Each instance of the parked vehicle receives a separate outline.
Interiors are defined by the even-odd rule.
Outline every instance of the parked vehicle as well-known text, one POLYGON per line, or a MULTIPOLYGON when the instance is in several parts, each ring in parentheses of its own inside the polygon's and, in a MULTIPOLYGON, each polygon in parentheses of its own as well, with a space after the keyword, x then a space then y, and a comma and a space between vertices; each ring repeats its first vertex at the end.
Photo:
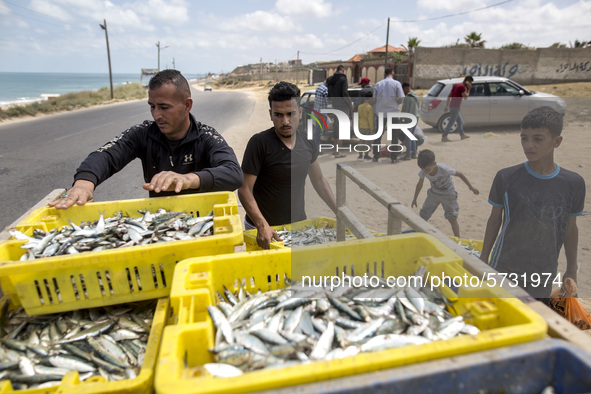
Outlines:
MULTIPOLYGON (((469 98, 462 101, 461 111, 464 127, 477 126, 495 126, 519 124, 525 115, 532 109, 542 106, 549 106, 564 115, 566 110, 566 105, 564 99, 551 94, 532 91, 507 78, 499 77, 475 77, 471 88, 469 98)), ((443 132, 449 121, 449 112, 444 112, 447 98, 453 85, 462 82, 464 78, 456 78, 437 81, 423 98, 420 112, 421 120, 443 132)), ((452 132, 457 130, 457 122, 451 128, 452 132)))
MULTIPOLYGON (((308 109, 314 109, 315 93, 315 89, 306 91, 302 94, 300 103, 303 108, 308 109)), ((358 95, 362 88, 349 88, 348 91, 349 95, 352 99, 356 107, 361 103, 357 103, 357 99, 358 95)))

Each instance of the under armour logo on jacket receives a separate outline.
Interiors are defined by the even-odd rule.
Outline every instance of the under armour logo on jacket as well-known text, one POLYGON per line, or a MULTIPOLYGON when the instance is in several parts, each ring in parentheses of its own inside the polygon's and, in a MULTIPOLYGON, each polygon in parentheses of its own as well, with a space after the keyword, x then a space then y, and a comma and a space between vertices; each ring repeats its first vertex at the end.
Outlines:
POLYGON ((189 155, 184 155, 183 165, 185 165, 193 163, 193 155, 191 154, 187 154, 189 155))

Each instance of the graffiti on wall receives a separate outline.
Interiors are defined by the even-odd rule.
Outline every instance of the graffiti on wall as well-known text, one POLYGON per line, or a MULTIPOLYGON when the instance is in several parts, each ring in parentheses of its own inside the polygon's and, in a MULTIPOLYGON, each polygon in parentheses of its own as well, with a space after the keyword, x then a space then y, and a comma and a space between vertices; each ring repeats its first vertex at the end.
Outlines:
POLYGON ((479 76, 495 76, 511 78, 514 75, 519 72, 519 65, 517 64, 510 65, 508 60, 505 64, 484 64, 480 63, 469 66, 465 66, 460 74, 466 75, 479 76))
POLYGON ((563 73, 568 71, 579 72, 579 71, 583 72, 587 72, 591 71, 591 61, 588 61, 584 62, 575 62, 561 63, 557 69, 556 70, 557 73, 563 73))

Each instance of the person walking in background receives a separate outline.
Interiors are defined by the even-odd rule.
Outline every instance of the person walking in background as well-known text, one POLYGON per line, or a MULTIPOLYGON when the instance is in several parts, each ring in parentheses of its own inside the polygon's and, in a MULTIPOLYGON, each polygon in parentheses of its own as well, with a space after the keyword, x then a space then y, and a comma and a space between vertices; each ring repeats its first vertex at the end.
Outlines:
MULTIPOLYGON (((411 91, 409 83, 404 82, 402 86, 405 96, 402 107, 402 112, 411 114, 415 116, 418 124, 418 121, 420 117, 420 100, 418 96, 415 92, 411 91)), ((405 138, 406 142, 406 152, 402 159, 404 160, 417 159, 417 141, 413 140, 409 138, 405 138)), ((410 132, 414 134, 416 127, 416 125, 409 129, 410 132)))
POLYGON ((577 282, 577 269, 578 230, 576 218, 583 214, 586 190, 584 178, 574 172, 562 168, 554 162, 554 152, 562 143, 563 116, 550 107, 539 107, 529 112, 523 119, 521 125, 521 146, 528 161, 501 170, 496 174, 488 197, 492 208, 485 230, 481 259, 497 271, 504 273, 532 296, 549 305, 549 299, 555 279, 562 283, 566 277, 577 282), (566 268, 563 278, 558 273, 558 258, 563 244, 566 258, 566 268))
MULTIPOLYGON (((375 111, 378 117, 382 117, 384 120, 384 129, 387 124, 387 113, 399 112, 399 104, 402 103, 405 96, 401 85, 399 81, 393 79, 393 71, 390 67, 385 70, 385 78, 376 84, 374 88, 373 95, 376 102, 375 107, 375 111)), ((374 154, 373 161, 378 162, 380 155, 381 134, 373 143, 374 145, 374 154)), ((400 130, 395 128, 392 133, 392 144, 398 144, 400 130)), ((390 152, 391 163, 395 163, 398 161, 396 152, 390 152)))
MULTIPOLYGON (((328 88, 329 101, 332 103, 333 108, 342 111, 350 118, 351 118, 354 111, 353 104, 350 96, 348 92, 348 84, 347 77, 344 73, 345 69, 343 65, 339 65, 336 71, 332 76, 328 78, 326 83, 328 88)), ((347 156, 340 153, 338 145, 339 142, 338 137, 338 118, 335 124, 335 128, 333 131, 334 157, 339 158, 347 156)))
POLYGON ((417 198, 423 186, 425 177, 430 181, 431 187, 428 191, 427 196, 420 211, 421 218, 428 221, 440 203, 444 210, 444 215, 451 225, 453 233, 455 237, 460 237, 460 231, 458 222, 459 206, 457 200, 457 194, 452 176, 458 176, 469 188, 474 194, 478 195, 479 191, 472 186, 464 174, 442 163, 438 164, 435 160, 435 154, 430 150, 422 150, 418 156, 417 163, 420 169, 419 174, 419 180, 416 186, 414 196, 411 204, 411 208, 417 206, 417 198))
POLYGON ((448 136, 453 125, 457 120, 457 128, 460 134, 461 141, 470 137, 464 134, 463 121, 460 111, 462 100, 466 100, 468 99, 473 80, 472 76, 468 75, 464 79, 462 83, 455 84, 452 88, 449 95, 448 95, 444 112, 450 112, 450 115, 448 123, 442 135, 442 142, 451 142, 448 136))
POLYGON ((239 198, 246 212, 245 230, 257 228, 257 244, 264 249, 269 249, 272 240, 281 241, 277 233, 270 227, 290 223, 306 219, 305 204, 305 183, 308 176, 316 192, 332 211, 336 213, 336 200, 328 182, 324 176, 318 160, 318 147, 314 142, 307 139, 305 131, 298 127, 302 114, 302 110, 299 104, 300 90, 293 84, 283 81, 276 84, 270 91, 268 96, 270 117, 273 123, 273 127, 253 135, 248 142, 244 154, 242 165, 244 176, 244 184, 238 191, 239 198))
MULTIPOLYGON (((358 94, 358 97, 356 101, 356 105, 357 109, 358 107, 366 102, 367 93, 369 92, 371 97, 373 94, 373 88, 371 84, 370 83, 370 79, 365 77, 363 78, 362 78, 358 85, 362 87, 358 94)), ((370 101, 370 103, 373 107, 373 101, 370 101)))
MULTIPOLYGON (((322 109, 328 108, 328 88, 326 84, 326 80, 320 84, 315 91, 314 111, 318 112, 322 109)), ((320 139, 322 132, 320 125, 314 122, 314 132, 313 137, 316 144, 320 144, 320 139)))
MULTIPOLYGON (((361 97, 366 101, 358 107, 358 127, 361 134, 366 135, 374 135, 374 110, 370 102, 373 100, 372 92, 368 90, 365 93, 365 97, 361 97)), ((364 153, 360 151, 357 161, 370 161, 373 159, 369 156, 369 151, 364 153)))
POLYGON ((67 209, 75 204, 80 205, 93 201, 95 188, 135 159, 141 158, 144 175, 143 188, 149 192, 150 197, 218 191, 233 191, 242 185, 243 175, 234 152, 221 135, 213 128, 197 121, 190 113, 193 103, 188 82, 178 70, 163 70, 150 79, 148 86, 148 103, 154 120, 133 126, 89 155, 80 165, 75 174, 73 186, 57 200, 48 204, 57 209, 67 209))

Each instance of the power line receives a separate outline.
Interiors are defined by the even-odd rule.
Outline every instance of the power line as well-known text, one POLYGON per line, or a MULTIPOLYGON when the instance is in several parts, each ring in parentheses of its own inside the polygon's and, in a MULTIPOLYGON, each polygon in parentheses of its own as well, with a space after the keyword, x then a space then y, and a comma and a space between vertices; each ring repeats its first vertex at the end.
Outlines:
POLYGON ((395 20, 391 23, 408 23, 423 22, 444 19, 464 15, 480 11, 498 6, 504 4, 514 1, 512 0, 506 0, 504 1, 487 6, 467 11, 459 12, 454 14, 450 14, 442 16, 424 19, 409 20, 397 21, 395 20))
POLYGON ((301 52, 301 53, 317 55, 324 55, 333 54, 347 47, 352 45, 357 42, 360 41, 368 36, 385 25, 387 23, 383 23, 377 27, 373 30, 364 35, 358 39, 349 43, 344 46, 334 50, 330 52, 322 53, 305 52, 301 52))
MULTIPOLYGON (((10 9, 9 7, 5 7, 10 11, 15 14, 21 17, 29 18, 36 22, 40 22, 54 26, 63 27, 63 23, 61 24, 53 22, 43 19, 36 18, 35 16, 21 13, 16 9, 10 9)), ((36 11, 7 1, 5 0, 4 2, 9 5, 13 7, 17 8, 33 13, 37 14, 46 18, 51 18, 51 16, 36 11)))
MULTIPOLYGON (((515 0, 506 0, 497 3, 471 10, 435 17, 423 19, 407 20, 391 20, 390 24, 391 23, 412 23, 425 22, 444 19, 469 14, 491 8, 514 1, 515 0)), ((360 38, 349 43, 344 46, 332 51, 322 53, 306 52, 301 52, 301 53, 313 55, 330 55, 343 49, 348 47, 361 40, 365 38, 377 30, 387 24, 383 23, 368 33, 364 35, 360 38)))

